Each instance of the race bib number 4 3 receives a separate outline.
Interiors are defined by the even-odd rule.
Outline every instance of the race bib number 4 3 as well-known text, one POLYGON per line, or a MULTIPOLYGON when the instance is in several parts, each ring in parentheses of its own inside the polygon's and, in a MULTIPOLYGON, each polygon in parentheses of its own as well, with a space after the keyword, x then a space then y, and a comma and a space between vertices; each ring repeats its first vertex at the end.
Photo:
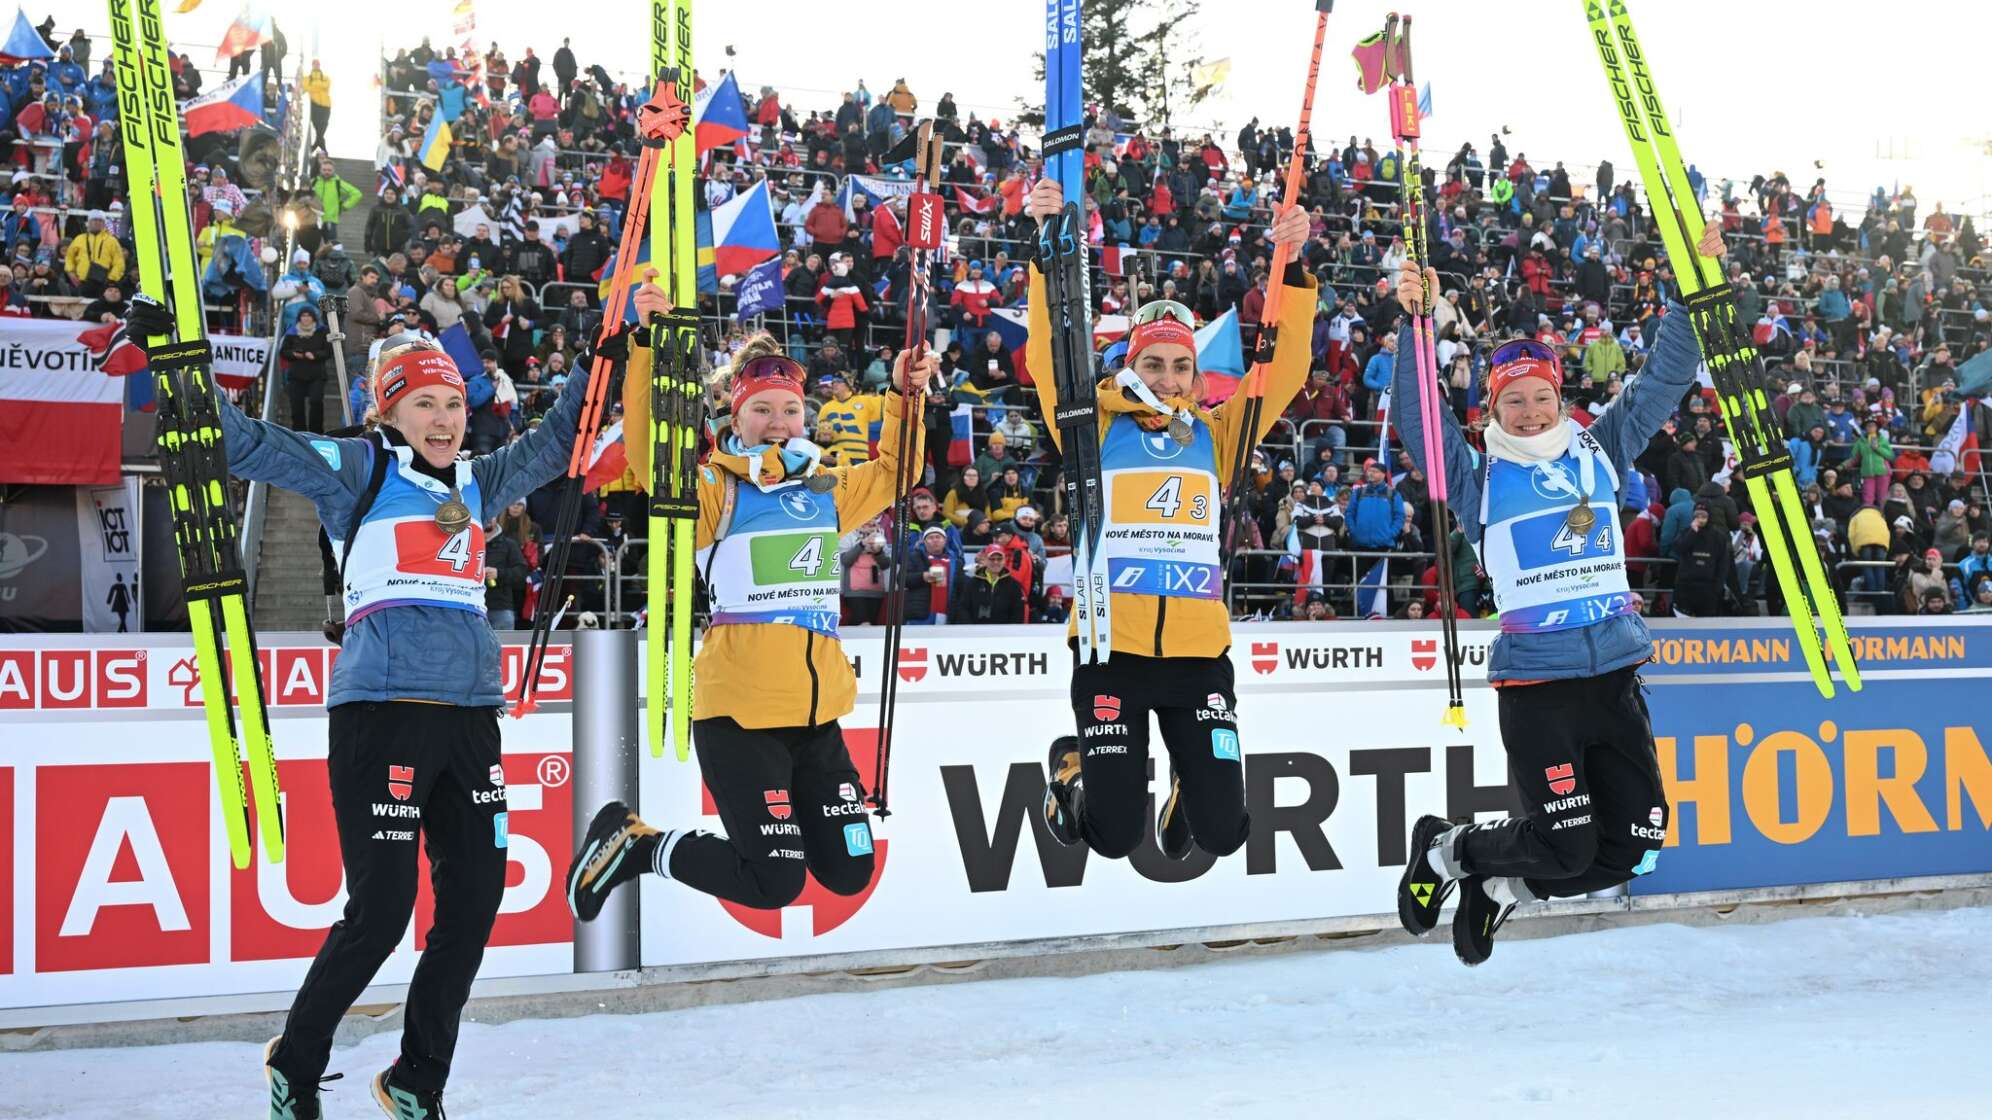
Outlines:
POLYGON ((1114 481, 1111 516, 1113 523, 1124 525, 1149 524, 1186 525, 1207 525, 1212 521, 1214 503, 1210 491, 1210 476, 1200 473, 1175 473, 1160 471, 1117 471, 1114 481))
POLYGON ((836 583, 839 577, 838 534, 831 532, 811 533, 776 533, 756 536, 749 541, 753 582, 762 588, 798 583, 836 583))

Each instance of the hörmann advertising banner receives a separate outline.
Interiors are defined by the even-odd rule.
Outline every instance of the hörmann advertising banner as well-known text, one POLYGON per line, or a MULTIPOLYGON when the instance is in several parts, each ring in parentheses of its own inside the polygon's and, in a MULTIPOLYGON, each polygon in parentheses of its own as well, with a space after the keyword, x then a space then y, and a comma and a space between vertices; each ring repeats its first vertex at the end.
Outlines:
MULTIPOLYGON (((1126 862, 1055 845, 1038 819, 1045 743, 1071 728, 1063 637, 1054 627, 909 628, 901 669, 891 817, 871 824, 878 870, 864 893, 839 898, 812 882, 795 904, 779 912, 747 911, 650 876, 643 883, 642 964, 672 966, 916 950, 1114 934, 1356 919, 1387 926, 1408 822, 1423 811, 1459 817, 1508 811, 1494 693, 1483 685, 1489 629, 1464 632, 1469 728, 1463 736, 1442 727, 1438 636, 1418 624, 1239 626, 1235 722, 1244 747, 1252 836, 1235 856, 1168 861, 1150 839, 1126 862)), ((290 860, 234 873, 220 832, 191 652, 170 635, 0 640, 0 804, 12 810, 0 844, 0 1025, 37 1022, 35 1007, 101 1004, 101 1017, 119 1018, 118 1001, 181 1000, 148 1014, 192 1013, 224 995, 281 1008, 345 897, 324 782, 324 689, 334 651, 306 635, 265 635, 265 662, 290 821, 290 860)), ((1953 618, 1918 626, 1857 626, 1868 686, 1825 702, 1814 691, 1783 619, 1727 626, 1662 623, 1645 679, 1675 826, 1656 870, 1633 885, 1641 894, 1992 871, 1992 771, 1981 712, 1992 661, 1992 626, 1953 618)), ((559 894, 574 818, 571 730, 558 710, 506 725, 505 775, 512 836, 507 896, 481 977, 556 976, 572 971, 572 928, 559 894)), ((657 825, 719 828, 694 766, 642 757, 639 807, 657 825)), ((879 639, 854 629, 846 643, 866 690, 845 730, 863 779, 873 782, 879 639)), ((426 891, 407 940, 379 980, 405 982, 428 924, 426 891)), ((572 664, 559 647, 541 694, 558 701, 573 696, 572 664)), ((1164 793, 1169 771, 1158 742, 1150 790, 1164 793)), ((507 647, 507 673, 517 677, 522 649, 507 647)), ((855 789, 850 804, 828 810, 861 819, 855 789)))

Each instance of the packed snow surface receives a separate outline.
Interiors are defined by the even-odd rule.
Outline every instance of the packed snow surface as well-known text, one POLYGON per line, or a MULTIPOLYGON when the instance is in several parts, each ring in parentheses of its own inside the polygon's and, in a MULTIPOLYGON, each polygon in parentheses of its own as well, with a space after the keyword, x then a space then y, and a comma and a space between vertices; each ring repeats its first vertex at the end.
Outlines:
MULTIPOLYGON (((1070 1117, 1564 1117, 1710 1115, 1761 1117, 1971 1116, 1992 1114, 1982 1062, 1992 1040, 1984 1003, 1992 982, 1992 909, 1815 918, 1717 928, 1666 924, 1503 943, 1490 963, 1473 971, 1457 964, 1440 928, 1429 945, 1306 953, 1068 979, 1018 979, 830 995, 651 1014, 466 1025, 446 1103, 452 1117, 533 1120, 586 1116, 863 1118, 1070 1117)), ((0 1055, 0 1117, 161 1118, 264 1115, 258 1045, 204 1043, 0 1055)), ((347 1073, 325 1098, 330 1119, 379 1116, 363 1086, 396 1053, 397 1035, 379 1034, 334 1053, 332 1071, 347 1073)))

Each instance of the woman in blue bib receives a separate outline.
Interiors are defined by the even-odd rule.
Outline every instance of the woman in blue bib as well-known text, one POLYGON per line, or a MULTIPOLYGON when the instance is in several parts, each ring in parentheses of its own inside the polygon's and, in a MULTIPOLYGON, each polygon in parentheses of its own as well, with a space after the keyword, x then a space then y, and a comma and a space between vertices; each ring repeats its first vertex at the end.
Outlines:
MULTIPOLYGON (((1650 657, 1651 639, 1626 578, 1624 536, 1617 518, 1625 473, 1694 385, 1703 354, 1684 307, 1670 303, 1643 369, 1587 430, 1568 416, 1562 397, 1563 369, 1554 349, 1530 339, 1512 340, 1494 350, 1483 402, 1489 414, 1483 455, 1466 443, 1448 409, 1440 409, 1449 506, 1480 556, 1502 623, 1488 660, 1512 784, 1526 810, 1523 816, 1485 824, 1460 824, 1426 814, 1414 824, 1397 906, 1404 928, 1420 937, 1435 927, 1443 901, 1463 883, 1452 929, 1455 952, 1470 966, 1489 958, 1495 933, 1518 902, 1580 895, 1620 884, 1652 869, 1666 834, 1669 814, 1637 668, 1650 657)), ((1414 407, 1392 416, 1408 451, 1421 461, 1429 438, 1414 407)), ((1398 299, 1415 316, 1423 299, 1416 267, 1408 262, 1399 273, 1398 299)), ((1416 364, 1399 360, 1392 377, 1395 400, 1417 400, 1416 364)), ((1722 254, 1719 225, 1711 223, 1699 249, 1710 258, 1722 254)), ((1398 353, 1413 352, 1408 326, 1398 353)))

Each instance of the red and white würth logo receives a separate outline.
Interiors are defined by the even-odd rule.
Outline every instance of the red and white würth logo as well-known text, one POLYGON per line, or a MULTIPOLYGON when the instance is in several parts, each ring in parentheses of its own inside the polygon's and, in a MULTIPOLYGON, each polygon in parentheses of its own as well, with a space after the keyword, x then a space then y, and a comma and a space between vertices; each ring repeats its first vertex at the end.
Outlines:
POLYGON ((1278 665, 1279 646, 1277 642, 1271 641, 1262 642, 1254 641, 1250 647, 1251 665, 1255 672, 1262 675, 1268 675, 1274 672, 1278 665))
POLYGON ((1437 639, 1413 639, 1411 643, 1412 654, 1411 661, 1414 668, 1421 672, 1430 671, 1437 663, 1437 639))
POLYGON ((764 791, 764 800, 768 812, 775 820, 788 820, 792 814, 789 791, 785 789, 772 789, 764 791))
POLYGON ((1574 770, 1571 764, 1566 763, 1545 768, 1545 774, 1552 792, 1560 797, 1573 792, 1577 783, 1574 777, 1574 770))
POLYGON ((392 797, 398 801, 407 801, 411 795, 414 772, 413 766, 389 765, 387 787, 392 797))
POLYGON ((907 647, 902 650, 897 669, 898 676, 903 682, 914 683, 924 679, 928 671, 928 653, 925 647, 907 647))
POLYGON ((1114 721, 1120 719, 1121 709, 1121 702, 1118 697, 1106 694, 1096 694, 1093 700, 1093 713, 1096 719, 1102 721, 1114 721))

